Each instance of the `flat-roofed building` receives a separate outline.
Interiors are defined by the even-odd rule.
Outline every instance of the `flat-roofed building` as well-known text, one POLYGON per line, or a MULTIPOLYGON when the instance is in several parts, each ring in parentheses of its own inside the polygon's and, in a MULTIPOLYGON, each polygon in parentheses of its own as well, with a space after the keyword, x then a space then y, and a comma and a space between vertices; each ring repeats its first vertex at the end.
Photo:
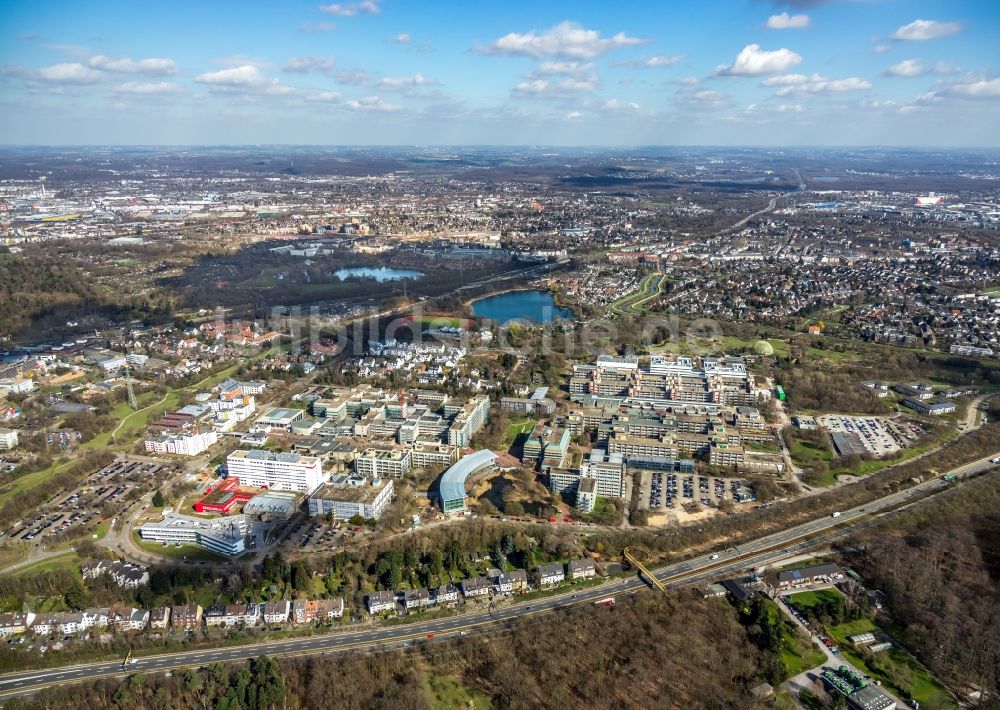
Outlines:
POLYGON ((469 446, 472 438, 482 427, 488 418, 490 403, 489 397, 480 396, 472 399, 460 407, 456 407, 447 402, 444 406, 447 415, 450 411, 450 407, 457 409, 451 425, 448 430, 448 445, 463 447, 469 446))
POLYGON ((235 515, 217 519, 206 519, 169 512, 160 523, 147 523, 140 527, 140 536, 146 540, 178 545, 192 544, 225 556, 237 556, 245 552, 245 541, 251 529, 250 523, 244 515, 235 515))
POLYGON ((394 493, 394 486, 392 480, 387 478, 368 478, 357 475, 350 476, 336 476, 327 484, 314 491, 308 499, 308 508, 310 516, 322 516, 331 515, 338 520, 349 520, 356 515, 366 519, 379 519, 392 500, 394 493))
POLYGON ((144 447, 147 452, 188 456, 196 456, 202 453, 218 442, 218 435, 216 431, 206 431, 202 432, 196 432, 173 434, 163 434, 157 437, 145 440, 144 447))
POLYGON ((16 430, 4 429, 0 429, 0 450, 10 450, 16 448, 18 445, 18 433, 16 430))
POLYGON ((246 486, 310 493, 323 483, 324 477, 321 460, 315 457, 304 456, 294 453, 282 453, 260 450, 237 450, 227 456, 227 467, 229 475, 238 477, 242 484, 246 486))
POLYGON ((592 478, 581 478, 578 484, 575 501, 575 507, 582 513, 586 514, 593 511, 596 503, 597 495, 597 481, 592 478))
POLYGON ((355 468, 359 475, 383 478, 390 477, 401 478, 411 470, 412 464, 412 452, 407 449, 394 449, 368 448, 357 457, 354 462, 355 468))
POLYGON ((302 409, 287 408, 279 407, 272 407, 255 420, 250 430, 256 432, 268 432, 275 429, 278 429, 290 432, 294 423, 304 419, 306 411, 302 409))

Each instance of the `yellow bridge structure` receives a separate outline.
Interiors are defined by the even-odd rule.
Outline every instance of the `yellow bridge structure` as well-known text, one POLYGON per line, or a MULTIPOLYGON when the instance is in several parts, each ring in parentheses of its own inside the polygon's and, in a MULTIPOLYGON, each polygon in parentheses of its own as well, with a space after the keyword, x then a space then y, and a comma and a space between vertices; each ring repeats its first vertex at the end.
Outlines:
POLYGON ((624 548, 623 554, 627 562, 639 571, 642 576, 653 586, 657 587, 660 591, 667 592, 666 587, 643 563, 635 554, 631 548, 624 548))

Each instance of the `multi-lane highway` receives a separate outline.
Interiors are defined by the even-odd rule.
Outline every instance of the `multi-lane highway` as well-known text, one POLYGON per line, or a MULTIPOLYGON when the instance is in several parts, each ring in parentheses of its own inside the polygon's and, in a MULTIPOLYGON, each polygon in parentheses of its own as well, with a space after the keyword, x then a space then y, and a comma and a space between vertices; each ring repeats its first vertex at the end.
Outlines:
MULTIPOLYGON (((28 694, 47 687, 133 673, 163 672, 218 662, 232 662, 266 654, 275 656, 341 652, 353 650, 370 651, 402 647, 428 638, 431 634, 438 640, 497 629, 513 620, 534 617, 577 605, 589 604, 609 596, 622 596, 646 588, 645 582, 634 576, 575 591, 569 591, 537 600, 449 617, 392 626, 347 629, 321 635, 139 657, 123 671, 120 660, 90 663, 0 675, 0 701, 13 696, 28 694)), ((841 511, 837 517, 825 516, 743 544, 729 551, 704 555, 654 570, 654 574, 667 585, 674 587, 696 584, 769 564, 847 536, 878 521, 881 516, 897 510, 918 499, 948 488, 940 479, 932 479, 853 509, 841 511)), ((999 452, 948 472, 961 478, 978 474, 994 467, 989 459, 998 456, 999 452)))

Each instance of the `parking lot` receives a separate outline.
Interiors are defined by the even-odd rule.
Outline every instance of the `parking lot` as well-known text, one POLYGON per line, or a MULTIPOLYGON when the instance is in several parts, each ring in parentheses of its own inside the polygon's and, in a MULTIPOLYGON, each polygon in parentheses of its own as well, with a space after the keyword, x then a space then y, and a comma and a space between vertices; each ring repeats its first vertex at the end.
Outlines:
POLYGON ((882 457, 896 453, 907 445, 906 426, 884 418, 865 416, 837 415, 833 414, 818 417, 819 424, 829 431, 839 456, 846 456, 852 454, 865 454, 875 457, 882 457))
POLYGON ((173 474, 173 467, 165 464, 135 461, 120 457, 107 466, 92 474, 72 490, 66 490, 54 496, 50 502, 38 508, 36 517, 23 519, 0 534, 15 540, 29 542, 48 542, 67 535, 72 535, 122 511, 145 492, 173 474))
POLYGON ((748 503, 756 500, 750 484, 742 479, 728 479, 683 473, 647 472, 636 472, 637 479, 642 474, 642 489, 640 495, 640 505, 646 503, 645 507, 652 512, 663 512, 688 502, 698 502, 709 508, 717 508, 722 501, 727 500, 737 503, 748 503))

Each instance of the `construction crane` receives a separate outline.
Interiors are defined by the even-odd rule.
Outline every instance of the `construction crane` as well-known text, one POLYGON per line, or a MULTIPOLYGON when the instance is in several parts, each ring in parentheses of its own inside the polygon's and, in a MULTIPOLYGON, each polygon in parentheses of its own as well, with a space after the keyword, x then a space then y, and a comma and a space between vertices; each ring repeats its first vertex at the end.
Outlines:
POLYGON ((623 554, 627 562, 639 571, 641 575, 645 577, 647 581, 661 591, 665 592, 667 587, 653 574, 633 552, 631 548, 624 548, 623 554))

